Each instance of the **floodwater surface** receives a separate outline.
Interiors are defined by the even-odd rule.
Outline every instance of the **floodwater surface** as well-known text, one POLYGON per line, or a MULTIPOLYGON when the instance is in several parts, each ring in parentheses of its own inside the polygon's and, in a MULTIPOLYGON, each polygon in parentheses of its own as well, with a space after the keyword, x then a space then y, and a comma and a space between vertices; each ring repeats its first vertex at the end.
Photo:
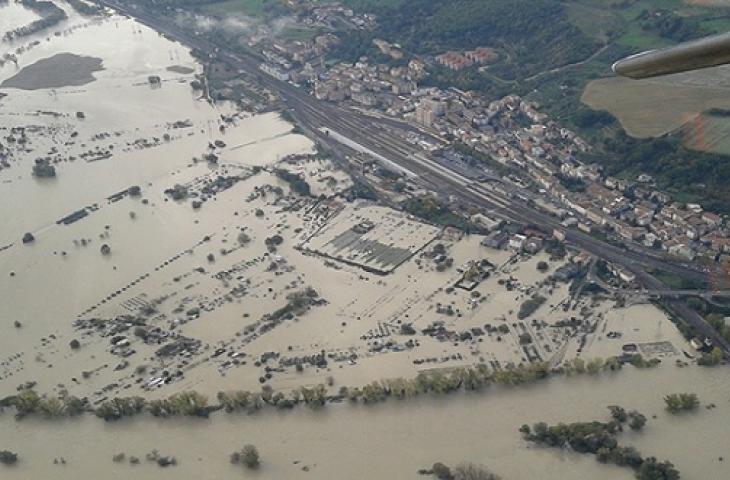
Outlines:
POLYGON ((98 58, 76 55, 69 53, 60 53, 48 58, 42 59, 20 70, 17 74, 1 83, 0 88, 15 88, 25 90, 33 90, 85 85, 96 80, 93 73, 102 70, 102 60, 98 58))
MULTIPOLYGON (((436 273, 410 260, 390 276, 375 276, 353 267, 331 266, 294 248, 309 228, 317 232, 317 208, 328 209, 328 202, 284 196, 286 185, 268 170, 289 155, 314 153, 314 145, 274 113, 251 115, 230 104, 214 104, 189 85, 203 70, 188 49, 129 19, 116 16, 96 21, 72 16, 58 36, 45 33, 0 48, 19 52, 16 61, 0 66, 0 135, 3 139, 0 186, 0 398, 14 394, 21 383, 36 382, 39 393, 58 394, 62 389, 100 401, 103 396, 145 395, 152 399, 194 387, 212 398, 221 389, 260 387, 259 367, 252 362, 237 369, 198 356, 200 368, 187 370, 184 381, 145 391, 133 367, 153 362, 156 345, 134 344, 140 351, 126 364, 111 352, 109 339, 73 328, 75 319, 133 312, 124 306, 157 297, 160 316, 179 302, 217 307, 175 330, 216 348, 221 341, 242 341, 237 333, 250 322, 279 307, 293 287, 315 286, 329 302, 247 346, 248 359, 291 345, 292 354, 310 355, 323 349, 363 347, 362 334, 403 313, 423 329, 435 318, 430 303, 464 301, 449 288, 457 280, 455 271, 436 273), (227 190, 205 195, 205 203, 194 208, 189 199, 174 201, 164 192, 178 185, 206 185, 235 174, 237 183, 227 190), (32 171, 39 160, 55 167, 55 177, 43 178, 32 171), (276 232, 286 237, 275 255, 264 242, 276 232), (230 299, 231 285, 246 282, 246 297, 230 299), (73 223, 60 220, 82 209, 87 215, 73 223), (251 240, 244 248, 236 240, 244 230, 251 240), (140 196, 124 195, 131 185, 140 187, 140 196), (72 350, 69 341, 78 337, 82 347, 72 350), (69 62, 80 62, 78 71, 68 72, 69 62), (25 232, 33 234, 34 241, 22 243, 25 232), (205 161, 214 151, 217 161, 205 161)), ((725 369, 678 368, 673 363, 687 345, 664 315, 648 304, 608 312, 605 319, 631 339, 674 345, 677 351, 654 370, 628 368, 594 377, 559 378, 519 388, 490 388, 483 392, 371 405, 335 404, 315 412, 301 406, 290 412, 265 411, 253 416, 217 413, 208 419, 156 419, 146 416, 109 424, 90 415, 55 421, 39 418, 14 419, 10 411, 0 412, 0 449, 17 452, 21 460, 13 467, 0 466, 1 479, 218 479, 247 477, 263 479, 418 479, 417 470, 436 463, 482 462, 507 480, 630 480, 631 470, 600 464, 590 456, 529 446, 517 431, 522 423, 608 420, 608 404, 641 411, 650 419, 644 431, 621 433, 618 441, 676 464, 684 480, 730 479, 730 471, 720 457, 730 458, 730 387, 725 369), (662 396, 675 392, 695 392, 709 408, 678 417, 664 412, 662 396), (258 472, 243 472, 229 462, 229 455, 250 442, 260 449, 263 464, 258 472), (176 457, 178 465, 162 469, 144 458, 153 450, 176 457), (140 465, 111 461, 119 453, 140 458, 140 465)), ((383 354, 362 353, 356 362, 331 363, 329 368, 277 374, 271 385, 286 390, 334 376, 332 388, 361 385, 377 379, 414 374, 417 355, 442 357, 454 345, 423 336, 424 349, 383 354)), ((481 284, 485 303, 447 321, 473 328, 512 313, 523 292, 507 292, 495 279, 481 284)), ((460 366, 499 353, 521 362, 521 350, 487 335, 482 343, 461 344, 460 366)), ((486 250, 473 236, 451 242, 457 265, 481 256, 506 265, 512 253, 486 250)), ((543 278, 532 258, 511 265, 509 275, 530 287, 543 278)), ((418 249, 434 235, 415 241, 416 224, 397 221, 401 228, 387 242, 418 249)), ((28 13, 13 4, 0 7, 0 30, 26 23, 28 13)), ((603 356, 616 355, 622 343, 600 335, 584 345, 603 356)), ((540 315, 554 321, 569 286, 560 285, 540 315)), ((342 208, 351 216, 364 215, 369 207, 354 203, 342 208)), ((562 351, 575 355, 579 340, 573 338, 562 351)), ((326 170, 318 160, 312 169, 326 170)))
POLYGON ((686 480, 724 479, 730 477, 730 466, 718 458, 730 456, 730 384, 717 376, 717 371, 689 367, 681 369, 668 365, 652 370, 625 369, 619 373, 592 377, 561 378, 526 387, 492 388, 480 393, 401 401, 369 406, 342 404, 316 411, 300 408, 287 413, 267 412, 252 415, 219 413, 206 420, 140 418, 111 424, 92 417, 57 422, 35 419, 16 421, 7 415, 0 418, 3 435, 22 459, 4 478, 89 478, 190 479, 198 478, 215 479, 246 477, 265 479, 312 478, 327 480, 346 479, 419 479, 417 471, 439 461, 452 465, 462 462, 482 463, 506 479, 575 480, 629 480, 635 477, 629 469, 600 464, 592 456, 532 446, 522 440, 518 431, 522 423, 608 420, 607 405, 618 405, 644 413, 649 421, 642 432, 624 432, 617 437, 620 444, 635 446, 642 454, 672 461, 686 480), (718 408, 677 416, 666 414, 661 396, 678 391, 698 392, 703 405, 714 402, 718 408), (249 443, 257 445, 263 462, 259 472, 243 472, 228 461, 230 453, 249 443), (179 466, 164 469, 143 459, 154 448, 164 455, 176 456, 179 466), (142 458, 142 465, 111 461, 118 452, 142 458), (63 457, 67 465, 54 465, 53 459, 63 457))

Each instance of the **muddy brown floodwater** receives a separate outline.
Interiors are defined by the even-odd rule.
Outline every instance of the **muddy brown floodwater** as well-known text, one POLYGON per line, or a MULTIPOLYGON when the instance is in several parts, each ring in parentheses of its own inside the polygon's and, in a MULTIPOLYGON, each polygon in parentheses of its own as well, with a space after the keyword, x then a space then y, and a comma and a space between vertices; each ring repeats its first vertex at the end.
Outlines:
MULTIPOLYGON (((324 351, 356 355, 357 361, 332 360, 327 368, 279 369, 267 384, 282 392, 334 378, 332 390, 397 376, 414 376, 420 369, 468 366, 480 361, 497 366, 528 361, 517 340, 519 332, 531 331, 542 359, 560 361, 587 354, 605 357, 618 354, 625 341, 660 352, 660 368, 549 380, 535 385, 372 405, 334 404, 316 412, 300 406, 291 412, 265 411, 253 416, 217 413, 208 419, 160 419, 144 416, 111 424, 90 415, 57 421, 32 417, 17 421, 9 410, 0 413, 0 449, 17 452, 21 460, 13 467, 0 466, 0 479, 218 479, 247 477, 265 479, 417 479, 417 470, 439 461, 452 465, 466 461, 484 464, 508 480, 630 480, 630 470, 599 464, 593 457, 526 445, 517 430, 523 423, 607 420, 607 404, 639 410, 650 419, 644 431, 621 433, 618 441, 676 464, 684 480, 730 479, 730 472, 720 457, 730 458, 730 387, 726 370, 674 366, 689 346, 666 317, 650 304, 619 308, 602 299, 590 307, 598 333, 580 339, 552 326, 566 316, 560 306, 570 300, 567 283, 548 288, 535 263, 548 255, 522 256, 481 246, 479 236, 455 237, 381 206, 337 200, 322 202, 290 195, 287 184, 264 170, 295 154, 305 159, 287 166, 311 181, 315 195, 331 193, 352 183, 326 160, 308 158, 315 146, 275 113, 251 115, 230 104, 211 104, 189 85, 202 68, 186 48, 127 18, 88 19, 73 14, 54 30, 0 44, 0 52, 18 51, 17 62, 4 62, 0 70, 0 133, 4 147, 0 186, 0 398, 13 394, 19 385, 32 380, 40 393, 56 394, 63 389, 98 402, 110 396, 143 395, 150 400, 193 388, 212 398, 219 389, 259 389, 264 367, 253 360, 268 352, 308 356, 324 351), (135 338, 127 365, 112 350, 109 338, 74 328, 74 320, 139 313, 138 306, 159 298, 153 325, 200 340, 205 345, 185 367, 184 380, 163 384, 137 372, 135 367, 168 368, 155 354, 158 347, 135 338), (509 333, 460 342, 415 335, 419 348, 382 349, 381 338, 404 343, 397 326, 404 317, 421 331, 438 318, 454 331, 481 328, 486 323, 504 325, 509 333), (328 302, 246 343, 238 332, 284 305, 288 293, 307 287, 315 288, 328 302), (495 265, 495 274, 475 288, 481 300, 452 287, 461 277, 456 266, 487 258, 495 265), (662 395, 690 391, 718 407, 674 417, 664 412, 662 395), (203 204, 193 208, 191 198, 173 201, 165 191, 176 185, 201 191, 230 175, 240 175, 228 189, 194 197, 203 204), (513 313, 534 290, 549 297, 538 316, 545 324, 515 321, 513 313), (262 454, 261 470, 245 473, 229 462, 229 453, 254 443, 262 454), (432 260, 420 254, 435 241, 443 242, 456 267, 437 273, 432 260), (162 469, 144 458, 152 449, 177 458, 178 465, 162 469), (55 167, 55 178, 40 178, 31 171, 38 157, 55 167), (111 461, 119 452, 142 459, 140 465, 111 461), (391 272, 377 276, 354 265, 360 261, 391 272), (462 312, 446 318, 433 305, 453 305, 462 312), (280 233, 283 243, 274 254, 264 240, 280 233), (364 241, 356 241, 352 225, 369 230, 364 241), (60 220, 81 210, 86 215, 68 224, 60 220), (140 196, 124 195, 130 186, 140 186, 140 196), (250 238, 246 246, 237 245, 242 231, 250 238), (33 233, 33 243, 22 243, 25 232, 33 233), (69 349, 71 339, 80 339, 80 349, 69 349), (214 151, 218 163, 202 161, 214 151), (499 284, 508 276, 515 290, 499 284), (233 286, 245 295, 233 298, 233 286)), ((34 14, 13 3, 0 6, 0 32, 31 22, 34 14)))
POLYGON ((521 424, 542 421, 550 423, 607 419, 606 405, 620 405, 643 412, 649 419, 644 431, 619 434, 619 443, 634 446, 645 455, 672 460, 686 480, 724 479, 730 475, 730 465, 717 459, 730 456, 730 383, 716 371, 690 367, 663 366, 653 370, 640 371, 632 369, 593 378, 562 378, 527 387, 493 388, 480 394, 456 394, 447 398, 397 401, 371 406, 335 405, 316 412, 303 408, 282 414, 271 412, 254 415, 216 414, 209 420, 162 420, 143 418, 110 424, 93 417, 57 422, 28 419, 16 422, 11 416, 0 417, 3 445, 19 453, 22 461, 14 468, 5 469, 3 478, 15 479, 36 478, 128 478, 129 474, 140 479, 210 479, 248 477, 266 479, 302 478, 333 479, 418 479, 417 470, 439 460, 450 465, 465 461, 483 463, 506 479, 577 480, 628 480, 634 477, 629 470, 600 464, 592 457, 564 451, 531 447, 521 440, 517 430, 521 424), (674 417, 663 411, 662 395, 676 391, 697 391, 703 404, 714 402, 718 408, 674 417), (263 459, 260 472, 244 474, 228 462, 228 455, 248 442, 257 445, 263 459), (122 452, 142 458, 153 449, 176 457, 180 465, 164 469, 143 460, 140 466, 112 462, 112 456, 122 452), (67 465, 53 465, 53 458, 65 458, 67 465))
POLYGON ((25 90, 33 90, 74 86, 83 86, 96 80, 93 73, 102 70, 102 60, 98 58, 76 55, 69 53, 62 53, 43 59, 23 68, 17 74, 1 83, 0 88, 15 88, 25 90))

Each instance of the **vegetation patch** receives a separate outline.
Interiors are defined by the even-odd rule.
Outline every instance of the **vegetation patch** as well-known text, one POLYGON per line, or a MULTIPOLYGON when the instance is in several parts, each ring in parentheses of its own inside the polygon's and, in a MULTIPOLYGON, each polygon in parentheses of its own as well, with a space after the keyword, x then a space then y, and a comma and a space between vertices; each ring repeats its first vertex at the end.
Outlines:
POLYGON ((664 397, 667 411, 672 414, 678 414, 683 412, 694 411, 699 407, 699 400, 696 394, 690 393, 677 393, 673 394, 670 394, 664 397))
POLYGON ((530 316, 536 311, 545 303, 547 299, 540 295, 536 295, 522 303, 519 309, 518 314, 518 318, 522 320, 530 316))
POLYGON ((520 79, 545 69, 585 59, 597 49, 596 42, 571 23, 564 6, 560 3, 547 0, 458 0, 450 2, 435 0, 421 0, 417 2, 409 2, 398 0, 347 0, 346 3, 359 12, 376 13, 378 24, 375 31, 356 35, 341 44, 335 53, 337 57, 353 61, 372 50, 372 38, 381 38, 397 43, 406 51, 416 54, 437 54, 454 49, 471 49, 484 46, 495 46, 505 50, 504 61, 490 67, 490 74, 509 80, 520 79))
POLYGON ((623 429, 623 425, 630 420, 629 427, 636 430, 642 429, 646 419, 643 415, 635 411, 627 413, 622 407, 610 406, 612 419, 608 422, 580 422, 550 426, 543 422, 536 423, 531 427, 525 424, 519 429, 527 441, 554 448, 569 448, 575 452, 595 455, 597 460, 602 463, 609 463, 619 466, 631 468, 638 480, 679 480, 680 474, 671 462, 666 461, 660 462, 654 457, 643 458, 639 452, 634 448, 619 445, 616 437, 623 429))

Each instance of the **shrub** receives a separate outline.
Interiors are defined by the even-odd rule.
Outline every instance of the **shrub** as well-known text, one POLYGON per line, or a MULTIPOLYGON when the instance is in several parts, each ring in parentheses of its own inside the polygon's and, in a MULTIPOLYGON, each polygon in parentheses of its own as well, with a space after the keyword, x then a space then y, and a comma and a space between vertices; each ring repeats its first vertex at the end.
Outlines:
POLYGON ((12 465, 16 463, 18 459, 18 455, 17 454, 10 451, 5 450, 1 450, 3 451, 0 451, 0 463, 1 463, 5 465, 12 465))
POLYGON ((646 423, 646 417, 642 414, 636 411, 632 411, 628 413, 629 417, 629 427, 633 430, 641 430, 646 423))
POLYGON ((471 463, 459 464, 454 469, 453 476, 454 480, 500 480, 500 477, 492 473, 485 467, 471 463))
POLYGON ((433 464, 432 470, 435 476, 440 480, 449 480, 454 478, 449 467, 442 463, 438 462, 433 464))
POLYGON ((699 405, 699 400, 696 394, 688 393, 681 393, 679 394, 671 394, 664 397, 667 411, 672 414, 676 414, 685 411, 691 411, 696 409, 699 405))
POLYGON ((257 469, 260 465, 260 459, 259 454, 257 449, 254 445, 248 444, 243 447, 241 451, 235 452, 231 455, 231 463, 236 464, 240 464, 250 469, 257 469))
POLYGON ((535 295, 534 297, 522 303, 519 310, 518 314, 518 318, 522 320, 528 317, 534 313, 539 307, 545 303, 547 299, 544 297, 539 295, 535 295))

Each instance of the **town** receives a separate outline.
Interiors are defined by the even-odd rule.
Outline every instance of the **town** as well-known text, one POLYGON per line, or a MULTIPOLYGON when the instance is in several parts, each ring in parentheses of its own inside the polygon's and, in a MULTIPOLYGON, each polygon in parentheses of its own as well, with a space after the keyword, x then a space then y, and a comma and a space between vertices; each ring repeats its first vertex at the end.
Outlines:
MULTIPOLYGON (((374 115, 401 119, 423 130, 424 134, 406 139, 435 157, 440 157, 478 182, 489 175, 488 187, 507 195, 515 189, 505 189, 505 183, 518 187, 536 207, 563 220, 563 226, 589 232, 600 232, 621 242, 635 243, 688 261, 699 257, 724 263, 730 246, 730 232, 725 226, 725 218, 696 204, 678 202, 657 188, 651 175, 642 174, 634 181, 605 175, 599 165, 582 163, 576 156, 591 151, 591 146, 572 131, 562 127, 540 111, 540 106, 513 94, 492 102, 475 92, 419 86, 419 81, 427 76, 430 65, 439 64, 455 71, 474 63, 487 64, 494 60, 496 53, 486 47, 463 53, 451 51, 425 60, 412 60, 405 66, 392 67, 385 63, 371 63, 366 57, 353 64, 338 63, 326 68, 322 57, 329 47, 339 42, 336 36, 329 34, 316 37, 312 42, 274 42, 258 45, 267 61, 260 68, 279 79, 307 88, 317 99, 336 103, 374 115)), ((375 44, 382 53, 396 59, 403 57, 397 46, 379 39, 375 44)), ((312 21, 323 17, 322 9, 314 9, 312 21)))

